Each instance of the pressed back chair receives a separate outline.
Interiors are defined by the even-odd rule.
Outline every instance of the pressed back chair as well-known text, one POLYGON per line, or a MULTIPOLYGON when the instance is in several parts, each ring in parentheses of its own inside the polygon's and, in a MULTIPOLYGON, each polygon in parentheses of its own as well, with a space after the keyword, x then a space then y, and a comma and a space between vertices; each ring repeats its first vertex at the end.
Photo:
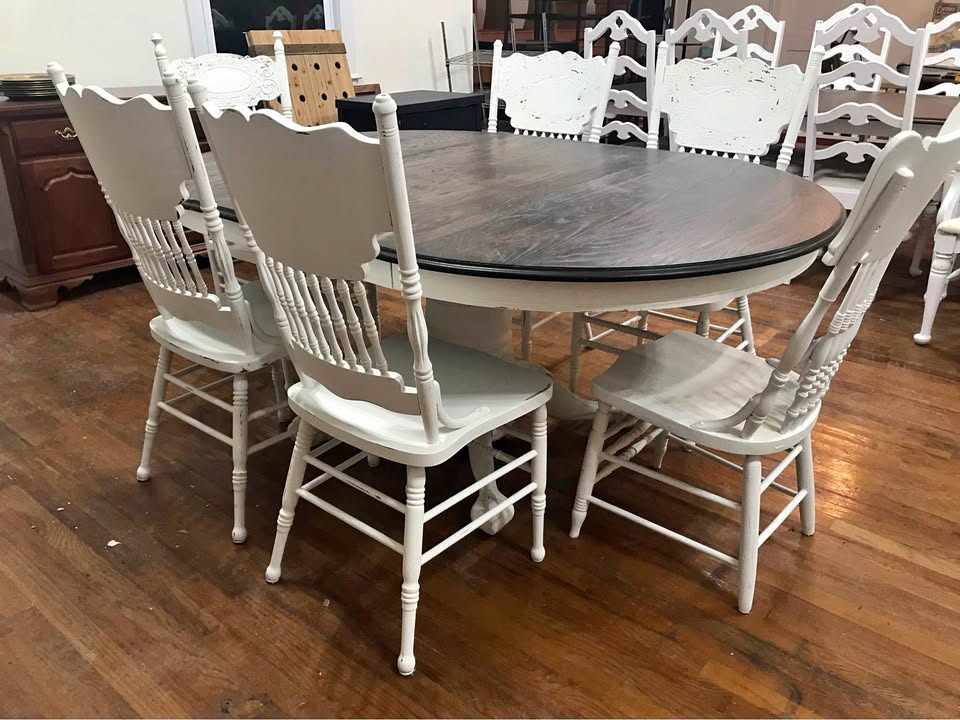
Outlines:
POLYGON ((824 255, 823 262, 833 268, 816 301, 791 338, 778 362, 770 362, 688 333, 676 332, 620 357, 610 369, 595 379, 592 390, 600 405, 589 437, 572 514, 571 537, 578 537, 589 505, 596 505, 739 569, 739 610, 745 614, 752 609, 759 548, 798 506, 804 535, 815 533, 814 477, 811 436, 824 397, 861 324, 894 252, 939 186, 944 173, 960 158, 960 134, 925 140, 912 131, 895 136, 881 152, 847 221, 824 255), (740 525, 739 551, 735 556, 663 526, 652 520, 593 496, 595 483, 621 468, 738 512, 740 525), (661 472, 662 449, 667 438, 675 439, 691 449, 743 474, 740 499, 733 499, 661 472), (791 498, 763 530, 760 526, 761 494, 771 488, 791 498), (651 443, 656 451, 652 466, 635 461, 638 452, 651 443), (783 471, 795 460, 797 467, 797 488, 783 484, 783 471), (617 409, 632 418, 608 427, 610 409, 617 409), (763 456, 785 453, 766 474, 762 466, 763 456), (816 336, 823 319, 839 299, 838 305, 823 335, 816 336), (742 466, 713 451, 745 456, 742 466))
MULTIPOLYGON (((823 52, 821 47, 810 54, 805 74, 795 65, 772 67, 760 59, 683 60, 675 64, 668 63, 669 46, 662 42, 658 54, 657 90, 649 120, 650 133, 647 149, 657 150, 661 114, 669 117, 676 151, 730 158, 756 164, 782 138, 776 168, 785 172, 790 163, 809 95, 813 90, 823 52)), ((739 336, 738 349, 755 352, 748 297, 742 295, 731 308, 725 303, 683 309, 695 312, 695 318, 657 311, 648 311, 620 322, 576 314, 571 339, 570 389, 577 390, 581 348, 592 348, 619 354, 625 349, 602 342, 607 333, 620 332, 635 336, 639 342, 660 337, 648 330, 647 323, 650 315, 696 326, 696 332, 706 338, 715 330, 721 343, 735 334, 739 336), (730 326, 710 323, 710 312, 727 309, 738 315, 730 326), (606 328, 604 332, 586 339, 582 327, 586 323, 606 328)))
POLYGON ((876 6, 859 6, 830 24, 818 22, 814 34, 814 45, 827 48, 823 61, 837 60, 840 65, 821 72, 818 82, 820 88, 842 88, 866 91, 877 89, 880 81, 902 90, 903 110, 898 114, 869 101, 845 101, 825 111, 818 110, 822 93, 812 93, 807 113, 803 175, 828 189, 848 209, 852 208, 862 185, 866 167, 863 163, 878 156, 884 141, 871 135, 869 123, 878 123, 894 131, 908 130, 912 127, 925 49, 925 34, 923 30, 911 30, 897 17, 876 6), (878 41, 882 36, 885 49, 891 40, 907 46, 911 53, 910 73, 905 75, 887 64, 884 56, 873 53, 863 44, 878 41), (837 120, 846 123, 841 133, 824 136, 820 126, 835 128, 837 120), (835 158, 843 162, 843 167, 822 166, 822 162, 835 158), (849 33, 853 35, 854 44, 846 42, 849 33), (830 143, 820 149, 818 139, 830 143))
MULTIPOLYGON (((736 32, 742 30, 748 32, 746 52, 746 57, 754 57, 764 61, 773 67, 779 66, 785 26, 785 22, 777 19, 768 11, 757 5, 749 5, 726 19, 736 32), (772 47, 769 49, 759 42, 749 42, 749 32, 754 31, 765 31, 772 35, 772 47)), ((714 40, 711 58, 720 59, 726 57, 739 56, 739 47, 735 44, 728 44, 724 47, 724 37, 718 32, 714 40)))
MULTIPOLYGON (((573 52, 550 51, 533 57, 516 52, 504 58, 502 40, 495 43, 491 81, 488 133, 498 132, 499 101, 504 100, 506 114, 515 134, 578 141, 599 142, 604 116, 608 106, 613 78, 616 71, 620 47, 618 42, 611 43, 606 58, 594 57, 585 58, 573 52)), ((520 310, 522 358, 530 359, 533 330, 558 317, 562 313, 552 313, 534 323, 532 312, 520 310)))
POLYGON ((645 29, 640 21, 623 10, 617 10, 604 18, 594 27, 586 28, 584 32, 583 56, 587 59, 593 58, 594 46, 596 42, 609 36, 611 42, 628 43, 620 48, 639 46, 643 62, 629 55, 617 55, 614 76, 619 78, 629 72, 642 80, 645 87, 643 99, 634 89, 611 87, 605 112, 606 118, 613 118, 602 124, 600 134, 601 138, 613 134, 623 140, 633 138, 645 143, 647 139, 647 131, 641 127, 640 120, 648 115, 654 92, 656 41, 656 31, 645 29))
MULTIPOLYGON (((287 407, 276 364, 284 355, 268 301, 258 283, 241 284, 238 280, 222 233, 222 224, 202 165, 189 160, 177 128, 174 110, 145 95, 123 102, 97 87, 68 86, 61 66, 51 62, 48 71, 61 96, 61 100, 114 214, 147 290, 160 314, 150 322, 150 330, 160 349, 150 402, 138 479, 145 482, 151 475, 151 455, 162 410, 230 446, 233 456, 234 525, 231 538, 238 543, 246 540, 245 507, 248 456, 293 434, 290 428, 252 446, 248 442, 249 423, 287 407), (188 179, 201 188, 207 229, 205 240, 211 283, 200 269, 179 217, 188 179), (197 397, 232 415, 232 431, 229 436, 185 413, 176 403, 190 396, 197 397), (275 406, 249 411, 248 374, 270 365, 278 391, 275 406), (204 368, 228 374, 223 378, 197 388, 184 377, 204 368), (229 403, 213 395, 211 389, 232 381, 232 399, 229 403), (170 372, 174 353, 193 363, 177 372, 170 372), (165 401, 167 383, 187 391, 179 396, 165 401)), ((166 89, 172 95, 174 108, 183 88, 168 74, 166 89)), ((188 123, 190 115, 181 102, 188 123)), ((199 146, 192 149, 199 158, 199 146)))
POLYGON ((429 346, 394 101, 382 94, 373 103, 379 138, 364 137, 343 123, 303 128, 271 111, 219 110, 213 105, 201 106, 205 130, 248 234, 258 247, 258 268, 274 308, 276 322, 301 380, 289 390, 290 404, 301 421, 285 486, 267 581, 278 582, 285 547, 300 497, 402 555, 400 673, 414 672, 414 632, 421 566, 523 497, 531 495, 534 521, 533 560, 542 561, 546 473, 546 402, 553 392, 550 377, 539 368, 506 362, 484 353, 433 340, 429 346), (532 414, 531 450, 426 511, 425 507, 426 468, 440 465, 473 441, 527 414, 532 414), (380 237, 393 233, 408 331, 381 340, 362 285, 368 263, 378 257, 380 237), (513 469, 529 469, 531 482, 429 550, 423 550, 423 524, 513 469), (320 498, 314 490, 329 479, 337 479, 404 515, 402 543, 320 498), (406 502, 400 502, 345 472, 368 453, 406 465, 406 502), (336 466, 319 461, 309 449, 316 429, 334 438, 322 448, 345 442, 360 451, 336 466), (318 477, 303 484, 307 464, 322 471, 318 477), (318 214, 326 219, 321 233, 314 222, 318 214), (273 182, 263 184, 265 173, 273 171, 273 182))
POLYGON ((160 34, 152 34, 155 56, 161 76, 169 71, 182 83, 185 92, 189 80, 194 79, 206 89, 205 101, 217 104, 221 108, 238 106, 255 107, 262 101, 279 100, 283 116, 293 118, 292 104, 286 67, 285 52, 281 33, 277 30, 274 34, 274 58, 263 56, 249 57, 226 53, 212 53, 192 58, 170 59, 160 34))

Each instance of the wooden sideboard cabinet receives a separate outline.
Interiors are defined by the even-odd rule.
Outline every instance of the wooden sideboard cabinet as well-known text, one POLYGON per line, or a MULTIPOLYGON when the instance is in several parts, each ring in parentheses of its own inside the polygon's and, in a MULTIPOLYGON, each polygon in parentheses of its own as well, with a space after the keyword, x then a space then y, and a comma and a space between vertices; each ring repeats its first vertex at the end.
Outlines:
MULTIPOLYGON (((81 146, 58 99, 38 101, 0 101, 0 278, 17 290, 23 306, 29 310, 48 308, 56 304, 60 288, 72 289, 99 272, 130 265, 133 261, 81 146)), ((156 94, 156 88, 125 88, 111 91, 121 97, 131 97, 142 92, 156 94)))

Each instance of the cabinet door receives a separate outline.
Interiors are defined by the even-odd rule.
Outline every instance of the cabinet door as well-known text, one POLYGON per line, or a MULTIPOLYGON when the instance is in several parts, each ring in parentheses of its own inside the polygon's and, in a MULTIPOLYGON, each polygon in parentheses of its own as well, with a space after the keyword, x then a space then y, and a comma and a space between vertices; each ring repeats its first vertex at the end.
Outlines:
POLYGON ((85 156, 79 153, 75 155, 31 159, 20 163, 21 178, 35 235, 39 269, 45 274, 106 263, 129 257, 129 251, 119 231, 112 212, 106 203, 96 178, 85 156))

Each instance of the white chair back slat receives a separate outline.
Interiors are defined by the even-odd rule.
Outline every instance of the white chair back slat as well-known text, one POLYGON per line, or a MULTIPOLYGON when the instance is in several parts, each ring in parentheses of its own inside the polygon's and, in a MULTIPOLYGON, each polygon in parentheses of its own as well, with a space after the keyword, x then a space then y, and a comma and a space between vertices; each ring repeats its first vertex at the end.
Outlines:
MULTIPOLYGON (((180 222, 181 202, 186 199, 185 182, 192 180, 200 188, 207 179, 196 175, 189 149, 200 157, 199 146, 188 148, 178 132, 177 101, 182 105, 183 88, 171 78, 167 78, 177 89, 167 107, 148 95, 122 101, 97 87, 69 86, 61 67, 51 62, 48 71, 61 96, 61 100, 101 186, 152 299, 165 319, 204 327, 243 352, 254 351, 254 338, 249 309, 229 262, 223 261, 230 256, 221 232, 205 237, 207 252, 224 283, 210 292, 180 222)), ((208 182, 206 215, 223 230, 208 182)))
MULTIPOLYGON (((202 106, 201 116, 207 136, 241 216, 241 226, 256 254, 265 289, 272 300, 279 331, 303 383, 321 387, 347 400, 362 400, 396 412, 420 416, 427 442, 436 442, 443 427, 456 426, 457 420, 444 413, 428 352, 428 336, 421 302, 422 296, 400 148, 395 102, 383 94, 374 101, 379 138, 369 138, 340 123, 310 128, 302 127, 271 111, 252 112, 241 107, 223 111, 211 102, 202 106), (412 387, 387 363, 376 322, 363 285, 367 266, 380 252, 378 238, 391 232, 397 253, 401 290, 407 313, 407 334, 413 356, 412 387), (323 232, 317 232, 316 218, 324 218, 323 232), (261 181, 269 173, 271 183, 261 181)), ((197 102, 203 89, 190 85, 197 102)))
MULTIPOLYGON (((765 389, 725 422, 730 431, 742 422, 741 436, 749 437, 764 425, 795 369, 799 376, 779 430, 789 432, 816 411, 857 332, 892 256, 918 217, 942 184, 944 178, 960 159, 960 132, 954 131, 924 140, 915 132, 903 132, 890 140, 870 170, 862 190, 841 231, 831 243, 824 257, 825 264, 834 268, 824 285, 816 302, 791 338, 765 389), (824 335, 815 337, 823 319, 842 294, 842 299, 824 335)), ((960 109, 953 114, 960 121, 960 109)))
POLYGON ((773 144, 783 140, 777 164, 784 171, 789 164, 809 98, 819 75, 823 51, 820 47, 810 53, 806 73, 794 65, 774 67, 756 58, 743 60, 732 57, 716 60, 683 60, 675 64, 669 63, 670 47, 662 42, 659 52, 657 84, 658 90, 650 117, 650 135, 647 146, 652 149, 658 148, 658 131, 661 113, 669 116, 672 145, 682 151, 734 158, 757 163, 773 144))
MULTIPOLYGON (((768 11, 757 5, 750 5, 726 18, 735 31, 744 30, 748 33, 748 41, 746 49, 746 57, 756 57, 775 67, 779 65, 785 26, 785 21, 779 21, 768 11), (749 41, 749 33, 754 30, 761 30, 763 26, 773 36, 773 47, 769 50, 761 44, 749 41)), ((712 57, 716 59, 738 55, 739 46, 732 44, 724 47, 723 36, 718 33, 715 38, 713 48, 712 57)))
POLYGON ((863 134, 870 138, 870 133, 861 133, 856 130, 871 121, 877 121, 896 130, 908 130, 912 128, 927 38, 926 30, 912 30, 898 17, 878 6, 855 3, 826 20, 816 22, 813 41, 814 46, 829 47, 824 56, 825 60, 836 60, 840 63, 837 67, 821 73, 818 83, 819 88, 846 89, 864 91, 879 90, 884 82, 903 90, 903 110, 899 115, 872 102, 845 102, 823 112, 819 110, 820 92, 813 93, 810 98, 805 133, 804 176, 813 180, 818 161, 841 156, 849 163, 858 164, 878 156, 882 146, 877 142, 859 139, 863 134), (892 41, 906 45, 911 52, 910 74, 901 73, 887 63, 892 41), (820 148, 816 138, 821 136, 820 126, 845 120, 849 121, 849 129, 839 133, 831 131, 830 144, 820 148), (879 54, 864 44, 878 42, 882 43, 879 54))
MULTIPOLYGON (((696 41, 704 44, 710 44, 713 50, 717 43, 727 42, 734 50, 729 54, 742 60, 748 58, 748 31, 745 27, 737 28, 728 19, 709 9, 703 9, 694 13, 676 28, 665 30, 663 42, 669 51, 665 57, 667 63, 674 64, 680 60, 679 49, 691 34, 696 41)), ((660 62, 658 52, 658 72, 660 62)))
POLYGON ((601 137, 614 134, 623 139, 634 138, 646 143, 647 135, 638 122, 618 118, 624 110, 631 108, 637 111, 630 116, 646 116, 649 112, 650 103, 655 91, 654 87, 657 44, 655 31, 646 29, 639 20, 623 10, 617 10, 599 21, 596 26, 584 30, 583 58, 593 58, 594 43, 609 34, 611 41, 621 43, 628 41, 628 45, 621 45, 621 49, 633 48, 632 39, 642 47, 639 52, 643 57, 643 63, 629 55, 619 55, 616 59, 613 77, 620 77, 629 72, 645 80, 645 99, 634 91, 612 88, 604 116, 611 119, 601 127, 601 137))
POLYGON ((599 141, 603 118, 606 111, 620 45, 613 42, 606 58, 584 58, 576 53, 551 51, 533 57, 518 52, 503 58, 503 43, 499 39, 495 42, 490 92, 490 106, 488 132, 496 132, 499 101, 504 100, 506 113, 516 134, 595 142, 599 141))
POLYGON ((224 53, 212 53, 191 58, 170 59, 161 36, 155 33, 151 39, 154 45, 154 53, 161 75, 171 72, 186 90, 189 80, 196 80, 206 89, 205 102, 213 102, 222 108, 238 106, 255 107, 262 101, 279 100, 284 117, 293 118, 288 75, 286 69, 285 52, 280 31, 273 33, 274 43, 274 58, 263 56, 250 57, 224 53))
MULTIPOLYGON (((960 13, 954 13, 936 22, 928 23, 925 29, 925 51, 924 66, 948 66, 960 70, 960 48, 949 48, 945 50, 932 49, 933 44, 941 33, 952 31, 956 32, 956 27, 960 25, 960 13)), ((919 91, 920 95, 942 95, 952 97, 960 97, 960 83, 952 82, 944 82, 919 91)))

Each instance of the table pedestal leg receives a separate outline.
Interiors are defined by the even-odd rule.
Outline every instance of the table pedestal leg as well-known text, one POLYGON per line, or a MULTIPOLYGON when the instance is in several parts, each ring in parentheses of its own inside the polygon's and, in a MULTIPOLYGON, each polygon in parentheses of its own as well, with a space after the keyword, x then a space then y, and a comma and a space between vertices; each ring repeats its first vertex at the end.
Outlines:
MULTIPOLYGON (((513 310, 476 307, 435 300, 428 300, 425 314, 430 337, 477 350, 505 359, 515 360, 512 337, 513 310)), ((596 404, 584 400, 572 393, 561 383, 555 383, 553 397, 547 406, 549 415, 561 419, 578 419, 592 416, 596 404)), ((492 442, 492 433, 487 433, 468 446, 471 467, 477 480, 494 471, 494 461, 488 450, 492 442)), ((481 489, 470 513, 472 519, 506 499, 494 482, 481 489)), ((481 527, 487 534, 495 534, 513 518, 515 510, 510 506, 481 527)))

